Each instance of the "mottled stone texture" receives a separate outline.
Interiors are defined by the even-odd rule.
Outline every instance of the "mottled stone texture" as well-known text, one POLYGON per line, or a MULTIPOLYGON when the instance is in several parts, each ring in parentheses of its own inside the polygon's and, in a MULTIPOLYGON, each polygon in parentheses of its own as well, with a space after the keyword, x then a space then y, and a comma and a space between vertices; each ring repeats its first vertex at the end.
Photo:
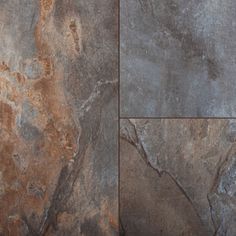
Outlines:
POLYGON ((235 78, 236 70, 236 0, 134 0, 121 0, 121 30, 120 35, 121 43, 121 116, 126 117, 142 117, 153 116, 164 117, 168 116, 189 117, 229 117, 236 116, 236 82, 235 78))
POLYGON ((118 235, 117 156, 117 63, 118 57, 117 50, 117 18, 118 0, 0 0, 0 166, 0 235, 20 236, 25 235, 118 235))
POLYGON ((236 120, 214 119, 210 120, 172 119, 134 120, 121 120, 120 182, 120 210, 121 228, 125 236, 161 235, 169 236, 236 236, 236 127, 236 120))

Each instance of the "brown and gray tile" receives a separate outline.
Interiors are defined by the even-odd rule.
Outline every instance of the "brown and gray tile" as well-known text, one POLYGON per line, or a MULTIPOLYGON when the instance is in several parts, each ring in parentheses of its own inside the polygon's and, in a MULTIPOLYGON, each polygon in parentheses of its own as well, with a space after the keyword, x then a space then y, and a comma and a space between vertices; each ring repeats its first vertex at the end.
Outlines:
POLYGON ((13 0, 9 1, 1 0, 0 5, 0 147, 0 235, 77 235, 118 235, 118 200, 117 187, 118 183, 117 148, 118 124, 117 120, 118 40, 118 1, 102 0, 95 1, 87 0, 76 1, 48 0, 13 0))
POLYGON ((231 236, 236 235, 235 223, 236 219, 236 186, 235 182, 236 164, 236 120, 212 119, 201 120, 193 119, 150 119, 131 120, 125 119, 121 121, 120 180, 120 217, 122 233, 127 236, 137 235, 190 236, 204 235, 231 236))

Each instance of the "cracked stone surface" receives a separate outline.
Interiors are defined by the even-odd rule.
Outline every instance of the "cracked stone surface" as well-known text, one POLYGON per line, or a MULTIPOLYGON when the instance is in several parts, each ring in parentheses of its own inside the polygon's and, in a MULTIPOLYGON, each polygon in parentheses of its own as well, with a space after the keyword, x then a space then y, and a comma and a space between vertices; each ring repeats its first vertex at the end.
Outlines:
POLYGON ((236 165, 236 121, 224 119, 122 119, 120 127, 120 149, 120 224, 123 235, 137 235, 190 236, 209 236, 232 236, 236 235, 236 165))
POLYGON ((117 81, 118 77, 117 64, 118 59, 117 48, 118 28, 117 24, 118 8, 118 1, 102 0, 71 0, 67 1, 57 0, 0 0, 0 7, 0 151, 0 235, 19 236, 36 235, 118 235, 117 151, 117 81))
POLYGON ((121 0, 120 4, 121 12, 120 50, 121 78, 120 92, 121 96, 121 116, 126 117, 194 117, 236 117, 236 82, 235 78, 236 70, 236 33, 235 29, 236 23, 236 0, 148 0, 121 0))

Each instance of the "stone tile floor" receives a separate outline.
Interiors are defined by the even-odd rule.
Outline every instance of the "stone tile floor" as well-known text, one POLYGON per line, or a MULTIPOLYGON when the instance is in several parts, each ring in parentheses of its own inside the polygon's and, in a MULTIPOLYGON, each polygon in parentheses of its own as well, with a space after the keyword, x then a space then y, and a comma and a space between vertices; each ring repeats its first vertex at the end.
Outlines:
POLYGON ((139 236, 236 236, 236 119, 236 82, 235 78, 236 46, 236 2, 232 0, 95 0, 30 0, 0 0, 0 211, 0 236, 110 236, 114 235, 139 236))

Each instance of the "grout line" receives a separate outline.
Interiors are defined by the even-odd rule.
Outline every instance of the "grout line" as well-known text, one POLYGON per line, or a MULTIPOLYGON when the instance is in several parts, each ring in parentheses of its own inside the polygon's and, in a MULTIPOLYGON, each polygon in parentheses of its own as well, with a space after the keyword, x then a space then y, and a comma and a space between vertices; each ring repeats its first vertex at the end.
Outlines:
POLYGON ((225 119, 229 120, 232 119, 236 119, 236 117, 147 117, 149 116, 145 117, 146 116, 142 117, 137 117, 129 116, 125 117, 127 116, 121 116, 118 118, 123 119, 144 119, 149 120, 149 119, 153 120, 158 119, 178 119, 182 120, 187 119, 194 119, 198 120, 199 118, 199 120, 208 119, 213 119, 218 120, 223 119, 221 120, 225 119))
POLYGON ((117 149, 118 157, 117 155, 118 161, 117 160, 118 166, 118 200, 118 235, 121 235, 120 228, 121 230, 120 223, 120 0, 117 0, 118 6, 118 24, 117 22, 118 30, 118 45, 117 43, 118 49, 118 86, 118 120, 117 118, 118 126, 118 134, 117 132, 118 140, 118 151, 117 149))

